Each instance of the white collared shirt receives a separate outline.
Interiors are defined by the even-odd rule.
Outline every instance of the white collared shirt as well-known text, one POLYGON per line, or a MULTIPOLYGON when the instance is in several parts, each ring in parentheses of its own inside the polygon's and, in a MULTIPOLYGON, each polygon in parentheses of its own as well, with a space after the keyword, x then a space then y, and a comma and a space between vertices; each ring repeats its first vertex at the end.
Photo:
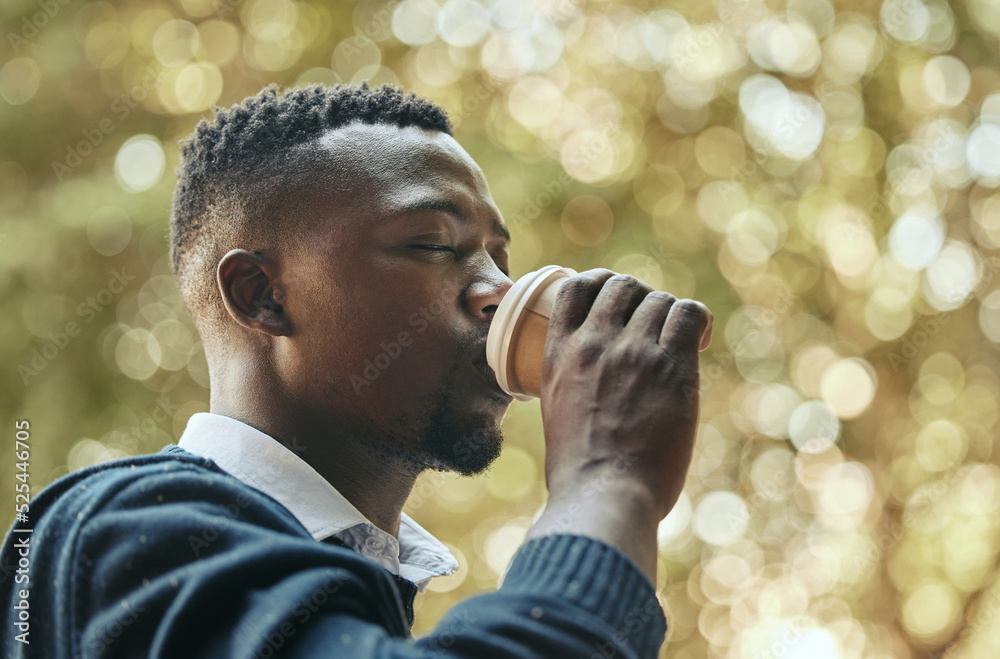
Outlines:
POLYGON ((222 469, 248 485, 267 494, 287 508, 317 541, 334 536, 359 553, 377 562, 392 573, 412 581, 423 592, 433 577, 453 574, 458 569, 459 563, 445 546, 406 514, 402 512, 398 539, 374 525, 325 479, 300 457, 272 437, 241 421, 220 414, 200 412, 192 415, 176 445, 194 454, 212 460, 222 469))

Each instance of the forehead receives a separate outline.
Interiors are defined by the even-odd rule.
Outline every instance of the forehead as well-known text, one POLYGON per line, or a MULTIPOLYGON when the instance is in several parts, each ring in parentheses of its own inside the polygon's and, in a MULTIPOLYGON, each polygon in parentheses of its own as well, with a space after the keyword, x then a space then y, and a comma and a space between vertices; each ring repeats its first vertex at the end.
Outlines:
POLYGON ((366 205, 388 209, 405 202, 415 194, 433 193, 468 197, 465 201, 473 204, 492 203, 484 175, 475 161, 451 136, 444 133, 410 126, 404 128, 389 125, 353 123, 327 132, 318 141, 317 145, 323 155, 331 161, 340 183, 337 187, 355 196, 364 195, 366 205))

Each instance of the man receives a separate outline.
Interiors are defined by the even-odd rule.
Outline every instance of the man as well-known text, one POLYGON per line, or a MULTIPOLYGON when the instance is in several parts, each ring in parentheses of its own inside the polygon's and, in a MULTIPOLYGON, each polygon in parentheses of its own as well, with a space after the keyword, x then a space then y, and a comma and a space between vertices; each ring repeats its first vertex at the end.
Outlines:
MULTIPOLYGON (((401 510, 418 474, 427 469, 482 474, 502 451, 501 422, 512 399, 499 388, 485 360, 485 340, 494 312, 509 287, 509 236, 479 167, 454 139, 444 110, 411 94, 363 87, 312 87, 281 94, 270 88, 200 124, 184 146, 171 223, 174 275, 204 343, 211 376, 210 414, 194 414, 179 441, 156 454, 106 463, 69 475, 45 489, 31 504, 30 646, 16 640, 21 585, 4 583, 10 613, 3 639, 4 656, 75 657, 653 657, 667 629, 656 595, 656 528, 681 493, 697 422, 698 349, 708 344, 711 316, 702 304, 651 290, 636 279, 598 268, 570 278, 557 299, 545 348, 542 403, 549 502, 494 593, 478 595, 454 607, 431 633, 415 641, 411 634, 413 597, 433 578, 458 568, 447 549, 401 510)), ((8 534, 4 560, 16 563, 20 533, 8 534)))

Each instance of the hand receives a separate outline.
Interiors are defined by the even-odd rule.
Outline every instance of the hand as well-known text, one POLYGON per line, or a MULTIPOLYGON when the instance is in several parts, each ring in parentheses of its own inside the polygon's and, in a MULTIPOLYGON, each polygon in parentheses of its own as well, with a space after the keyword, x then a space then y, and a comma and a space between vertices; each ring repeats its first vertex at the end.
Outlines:
POLYGON ((636 489, 652 504, 652 513, 661 521, 673 507, 681 493, 691 458, 699 412, 698 350, 707 347, 711 339, 712 315, 703 303, 654 290, 638 279, 602 268, 587 271, 569 278, 557 293, 543 352, 541 407, 546 446, 545 477, 552 497, 563 491, 578 491, 581 482, 596 478, 608 479, 609 470, 618 484, 636 489))

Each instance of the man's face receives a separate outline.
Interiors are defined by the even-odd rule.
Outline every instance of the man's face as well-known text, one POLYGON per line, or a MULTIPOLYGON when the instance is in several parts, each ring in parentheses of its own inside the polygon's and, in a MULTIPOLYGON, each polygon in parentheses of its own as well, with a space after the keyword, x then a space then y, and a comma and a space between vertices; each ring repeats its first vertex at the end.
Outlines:
POLYGON ((296 400, 327 427, 343 429, 359 439, 375 460, 390 460, 416 472, 427 468, 458 471, 466 476, 482 472, 499 456, 503 440, 500 425, 512 398, 499 389, 485 359, 485 340, 496 308, 509 286, 509 240, 480 168, 452 137, 439 132, 359 123, 331 131, 320 141, 331 166, 316 174, 327 191, 309 200, 308 235, 303 252, 285 257, 280 274, 293 333, 282 344, 278 365, 296 400))

